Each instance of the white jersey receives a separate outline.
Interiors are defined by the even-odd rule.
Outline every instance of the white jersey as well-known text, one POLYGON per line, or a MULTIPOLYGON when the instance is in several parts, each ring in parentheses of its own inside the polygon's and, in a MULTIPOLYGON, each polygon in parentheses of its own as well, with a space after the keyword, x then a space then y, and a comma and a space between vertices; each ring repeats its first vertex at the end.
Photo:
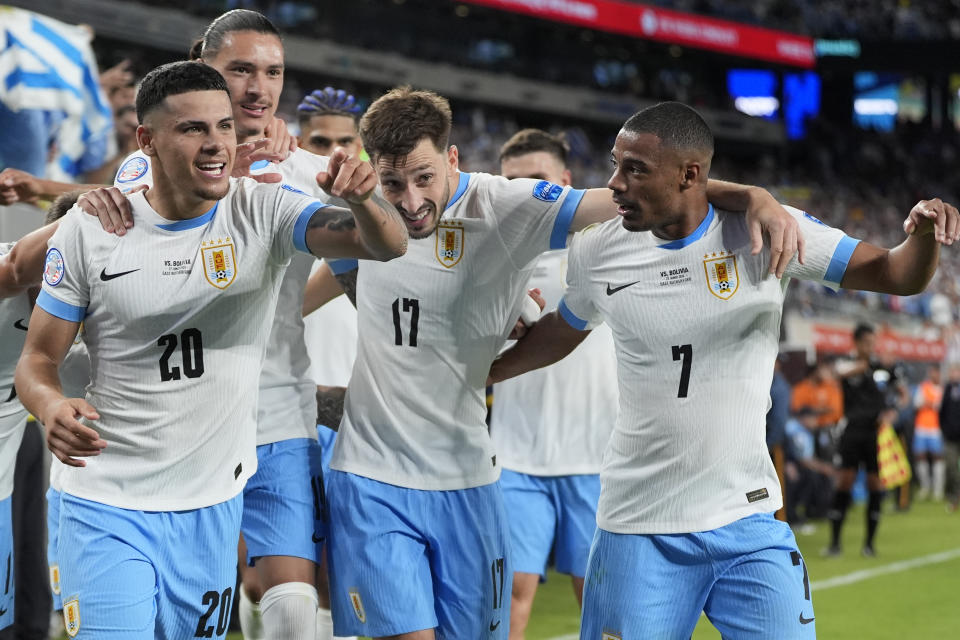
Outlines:
POLYGON ((615 219, 579 234, 570 251, 567 292, 559 309, 570 324, 583 330, 606 320, 613 332, 618 358, 620 413, 602 463, 598 526, 610 532, 633 534, 668 534, 712 530, 754 513, 776 511, 782 503, 778 479, 765 443, 765 426, 784 295, 790 277, 809 279, 837 288, 857 241, 797 210, 788 209, 798 220, 805 239, 805 264, 791 262, 782 281, 768 276, 769 250, 752 257, 744 216, 713 210, 712 205, 702 224, 687 238, 665 242, 649 232, 629 232, 615 219))
MULTIPOLYGON (((497 384, 494 388, 490 433, 503 468, 531 475, 550 476, 599 473, 604 450, 617 417, 618 405, 616 359, 612 334, 608 326, 602 325, 594 330, 575 351, 558 363, 497 384)), ((547 309, 555 309, 563 296, 567 257, 567 249, 546 253, 539 258, 528 288, 540 288, 547 309)))
POLYGON ((305 251, 306 222, 322 203, 280 185, 260 185, 249 179, 231 181, 229 193, 202 217, 172 222, 156 214, 141 192, 131 196, 135 225, 123 238, 103 232, 98 221, 76 207, 64 218, 49 244, 42 291, 36 304, 55 316, 83 323, 92 379, 85 397, 101 416, 90 424, 108 444, 101 455, 87 459, 87 467, 63 469, 62 491, 121 508, 168 511, 198 508, 222 502, 238 494, 256 469, 255 436, 257 382, 281 278, 295 250, 305 251))
MULTIPOLYGON (((259 389, 257 432, 257 446, 294 438, 317 438, 315 385, 309 374, 311 362, 308 349, 304 340, 304 323, 302 318, 303 290, 315 260, 312 256, 296 255, 292 259, 284 277, 278 296, 274 320, 263 365, 259 389)), ((333 200, 316 184, 316 174, 326 170, 329 158, 298 149, 279 164, 255 163, 251 167, 251 173, 281 173, 284 182, 324 202, 333 200)), ((126 192, 140 185, 152 185, 150 158, 137 150, 127 158, 118 171, 114 185, 126 192)))
MULTIPOLYGON (((31 312, 30 300, 28 293, 24 292, 14 296, 0 299, 0 500, 4 500, 12 494, 15 462, 27 417, 27 412, 17 398, 13 383, 15 371, 24 343, 31 312)), ((5 256, 11 251, 14 243, 0 243, 0 260, 5 260, 5 256)))
MULTIPOLYGON (((325 304, 304 319, 305 330, 304 337, 311 362, 309 375, 318 385, 347 387, 357 352, 357 311, 346 295, 341 295, 325 304)), ((322 262, 316 261, 313 271, 322 266, 322 262)))
POLYGON ((403 487, 433 490, 463 489, 496 482, 500 469, 485 423, 484 389, 490 366, 517 319, 524 290, 536 257, 547 249, 565 247, 567 231, 584 192, 532 180, 511 180, 486 174, 459 173, 459 186, 441 217, 436 232, 427 238, 409 241, 407 254, 389 265, 361 260, 358 273, 357 296, 359 340, 357 358, 347 390, 344 414, 330 467, 403 487))

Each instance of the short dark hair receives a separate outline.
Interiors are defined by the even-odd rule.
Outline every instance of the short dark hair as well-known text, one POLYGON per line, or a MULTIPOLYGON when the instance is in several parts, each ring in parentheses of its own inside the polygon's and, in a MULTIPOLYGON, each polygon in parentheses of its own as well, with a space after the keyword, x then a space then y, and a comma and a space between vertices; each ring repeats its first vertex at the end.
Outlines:
POLYGON ((429 138, 438 152, 447 149, 452 122, 452 113, 448 101, 434 92, 414 89, 406 86, 393 89, 374 101, 360 121, 359 130, 364 147, 371 157, 385 155, 404 156, 411 152, 424 137, 429 138))
POLYGON ((195 91, 218 90, 224 91, 229 96, 227 84, 219 72, 209 65, 188 61, 180 61, 163 65, 151 71, 143 79, 137 92, 136 107, 138 121, 142 124, 146 115, 161 104, 169 96, 195 91))
POLYGON ((853 339, 856 341, 860 340, 862 337, 868 334, 874 334, 875 330, 873 326, 867 323, 860 323, 856 325, 853 334, 853 339))
POLYGON ((63 217, 76 203, 78 199, 85 191, 83 190, 75 190, 60 194, 50 205, 45 215, 45 224, 49 224, 63 217))
POLYGON ((694 109, 680 102, 663 102, 640 111, 629 118, 623 125, 623 130, 632 133, 647 133, 655 135, 660 139, 662 145, 677 150, 694 150, 708 153, 712 156, 714 149, 714 137, 709 127, 701 115, 694 109))
POLYGON ((528 128, 517 132, 501 147, 498 161, 502 162, 506 159, 537 152, 545 152, 555 157, 565 166, 570 147, 562 135, 553 135, 543 130, 532 128, 528 128))
MULTIPOLYGON (((244 9, 234 9, 222 14, 210 23, 204 33, 201 42, 200 55, 205 58, 215 57, 222 47, 224 39, 228 33, 239 31, 249 31, 274 35, 282 41, 281 34, 274 24, 264 15, 255 11, 244 9)), ((195 52, 192 46, 191 55, 195 52)))

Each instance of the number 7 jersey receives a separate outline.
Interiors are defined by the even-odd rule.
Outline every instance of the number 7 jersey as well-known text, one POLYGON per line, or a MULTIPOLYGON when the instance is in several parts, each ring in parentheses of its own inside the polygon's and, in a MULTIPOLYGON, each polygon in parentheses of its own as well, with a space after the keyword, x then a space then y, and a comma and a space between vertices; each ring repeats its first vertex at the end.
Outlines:
POLYGON ((409 241, 407 254, 387 264, 360 260, 357 283, 358 351, 347 393, 344 414, 330 467, 412 489, 449 490, 470 488, 496 482, 500 469, 485 423, 484 385, 492 362, 515 323, 536 256, 551 248, 562 248, 583 192, 529 179, 510 180, 486 174, 459 173, 459 185, 430 237, 409 241))
POLYGON ((770 405, 770 390, 784 296, 790 278, 804 278, 838 288, 857 241, 801 212, 787 208, 798 221, 805 240, 805 264, 792 260, 782 281, 768 275, 769 248, 753 256, 744 216, 710 209, 701 224, 690 236, 669 242, 647 232, 628 232, 617 219, 588 229, 577 236, 571 248, 567 275, 569 287, 558 309, 571 326, 584 330, 604 321, 611 327, 617 351, 620 413, 605 452, 601 472, 602 490, 598 510, 598 526, 609 532, 631 534, 671 534, 712 530, 754 513, 773 512, 782 505, 779 483, 765 441, 765 415, 770 405))
POLYGON ((305 224, 322 203, 276 185, 259 185, 250 179, 232 180, 228 194, 203 216, 175 222, 158 216, 141 192, 129 196, 136 225, 121 238, 103 231, 98 219, 74 207, 49 242, 42 291, 36 303, 48 313, 70 321, 83 321, 91 368, 91 381, 86 398, 101 416, 90 424, 108 444, 100 455, 86 459, 87 467, 63 470, 62 490, 75 496, 123 508, 153 511, 187 510, 216 504, 237 495, 256 468, 255 441, 258 378, 281 279, 295 250, 305 251, 305 224))

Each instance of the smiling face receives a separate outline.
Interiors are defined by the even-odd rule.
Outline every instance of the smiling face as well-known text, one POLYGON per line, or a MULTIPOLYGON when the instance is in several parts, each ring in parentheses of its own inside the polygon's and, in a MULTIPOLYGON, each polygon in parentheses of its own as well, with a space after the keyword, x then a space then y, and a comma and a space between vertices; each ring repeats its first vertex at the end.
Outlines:
POLYGON ((153 158, 154 183, 158 186, 164 183, 203 201, 219 200, 227 194, 237 143, 230 100, 225 91, 205 90, 172 95, 165 98, 161 104, 146 115, 144 122, 137 130, 138 141, 143 152, 153 158))
POLYGON ((236 134, 241 142, 261 137, 267 125, 272 121, 283 86, 284 68, 284 51, 280 39, 274 34, 247 30, 230 32, 225 35, 218 51, 211 58, 203 58, 204 62, 215 68, 226 80, 233 102, 233 113, 236 125, 236 134))
POLYGON ((410 153, 403 156, 380 155, 373 160, 385 198, 395 206, 402 215, 410 237, 416 239, 428 237, 434 230, 449 200, 451 192, 451 182, 458 174, 458 151, 453 145, 446 151, 438 150, 429 138, 423 137, 410 153))

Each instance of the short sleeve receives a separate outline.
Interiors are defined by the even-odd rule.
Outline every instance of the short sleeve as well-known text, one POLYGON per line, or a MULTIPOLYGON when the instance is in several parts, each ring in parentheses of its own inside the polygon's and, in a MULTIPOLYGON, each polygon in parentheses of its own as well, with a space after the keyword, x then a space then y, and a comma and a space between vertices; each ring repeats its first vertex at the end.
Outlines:
POLYGON ((358 269, 359 265, 359 261, 356 259, 332 259, 328 260, 324 259, 334 276, 338 276, 351 271, 358 269))
POLYGON ((89 303, 89 281, 86 267, 92 256, 85 255, 82 231, 78 216, 86 215, 76 205, 68 215, 63 218, 56 232, 48 241, 48 249, 45 260, 41 292, 38 296, 36 304, 52 315, 68 321, 79 322, 84 319, 89 303))
POLYGON ((145 185, 149 187, 153 187, 150 158, 138 150, 129 155, 120 166, 114 180, 114 186, 118 188, 124 193, 128 193, 133 189, 140 186, 145 185))
POLYGON ((810 214, 791 207, 785 207, 789 213, 797 219, 805 244, 805 257, 804 264, 800 264, 796 257, 789 263, 784 275, 794 278, 816 281, 834 290, 839 289, 849 261, 856 247, 860 241, 848 236, 842 231, 829 226, 810 214))
POLYGON ((563 297, 558 306, 559 313, 570 326, 581 331, 588 331, 602 323, 602 318, 590 296, 589 281, 584 270, 585 245, 583 233, 575 235, 568 254, 567 287, 563 297))
POLYGON ((318 210, 329 206, 298 189, 285 183, 275 184, 257 184, 248 179, 243 179, 243 186, 250 189, 249 198, 244 205, 250 209, 247 213, 259 220, 258 224, 266 234, 264 240, 269 247, 273 259, 284 264, 297 252, 310 254, 306 241, 306 232, 311 218, 318 210))
POLYGON ((572 221, 585 191, 564 187, 546 181, 520 178, 511 180, 499 177, 488 181, 482 186, 489 204, 488 210, 497 218, 501 240, 517 266, 523 266, 547 250, 565 248, 572 221))

